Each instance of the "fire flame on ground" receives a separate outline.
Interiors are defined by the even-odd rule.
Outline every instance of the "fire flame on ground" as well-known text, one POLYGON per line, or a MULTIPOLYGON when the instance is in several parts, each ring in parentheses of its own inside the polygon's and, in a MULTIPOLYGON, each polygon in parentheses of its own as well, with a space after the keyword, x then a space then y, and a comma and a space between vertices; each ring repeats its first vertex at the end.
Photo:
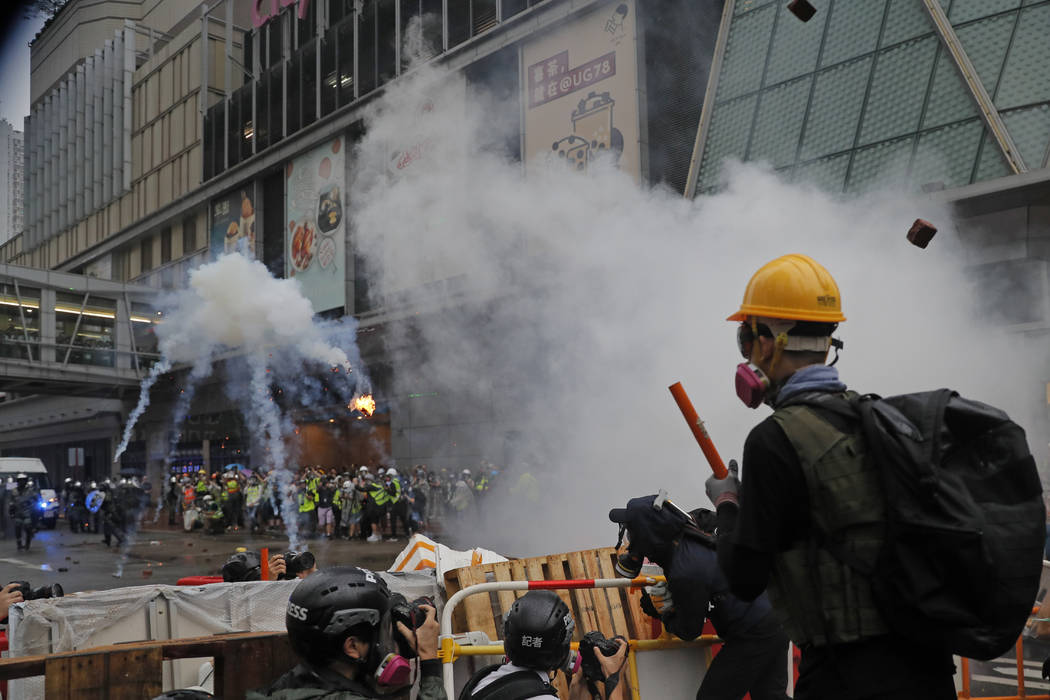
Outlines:
POLYGON ((346 407, 351 410, 356 410, 368 417, 372 416, 376 409, 376 402, 372 394, 367 394, 354 398, 352 402, 346 407))

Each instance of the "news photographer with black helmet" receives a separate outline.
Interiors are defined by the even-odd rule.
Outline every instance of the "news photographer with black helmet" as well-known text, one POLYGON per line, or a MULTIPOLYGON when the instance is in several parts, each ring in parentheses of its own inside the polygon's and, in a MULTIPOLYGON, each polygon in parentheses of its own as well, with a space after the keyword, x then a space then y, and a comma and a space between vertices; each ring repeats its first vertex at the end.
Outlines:
POLYGON ((642 599, 642 611, 661 620, 666 630, 684 640, 692 640, 701 634, 705 619, 709 619, 724 643, 707 670, 697 694, 697 700, 740 700, 748 692, 753 700, 786 700, 788 637, 776 620, 770 603, 764 594, 749 603, 733 596, 719 566, 712 533, 704 531, 693 517, 676 506, 662 494, 629 499, 626 508, 613 508, 609 514, 610 520, 620 526, 619 550, 626 538, 627 550, 617 557, 616 572, 628 578, 637 577, 646 558, 662 568, 666 581, 645 588, 642 599))
MULTIPOLYGON (((581 653, 588 654, 596 667, 588 676, 586 685, 583 672, 578 674, 580 658, 571 651, 571 645, 575 624, 568 607, 554 591, 530 591, 516 601, 504 617, 504 663, 481 668, 460 691, 459 700, 524 700, 528 698, 543 700, 557 700, 557 695, 551 682, 559 671, 571 676, 569 700, 597 697, 606 700, 627 700, 627 683, 620 676, 626 661, 628 646, 624 639, 605 640, 600 633, 589 633, 581 644, 581 653), (604 692, 597 692, 596 681, 602 683, 604 692), (585 644, 597 635, 597 644, 585 644), (605 647, 595 654, 595 646, 605 647)), ((582 665, 585 671, 588 665, 585 660, 582 665)))
POLYGON ((426 616, 415 629, 399 621, 395 623, 392 612, 400 597, 393 594, 380 576, 369 570, 349 566, 321 570, 302 580, 291 594, 286 612, 286 623, 290 644, 301 662, 266 689, 248 692, 248 699, 298 700, 302 699, 353 700, 384 697, 400 692, 406 693, 417 676, 420 680, 418 700, 444 700, 446 696, 441 680, 441 666, 437 656, 439 626, 434 608, 423 603, 415 607, 426 616), (418 657, 417 669, 409 661, 418 657))

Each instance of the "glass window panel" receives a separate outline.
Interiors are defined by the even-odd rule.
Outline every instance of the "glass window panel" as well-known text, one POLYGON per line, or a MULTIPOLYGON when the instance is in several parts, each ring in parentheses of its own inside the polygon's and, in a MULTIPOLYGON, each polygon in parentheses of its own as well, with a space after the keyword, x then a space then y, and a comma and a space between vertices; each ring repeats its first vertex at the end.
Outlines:
POLYGON ((113 342, 116 301, 90 296, 85 306, 84 295, 57 292, 55 304, 56 343, 58 350, 56 359, 64 362, 68 350, 70 363, 109 366, 114 365, 113 342))
POLYGON ((1050 134, 1050 105, 1044 104, 1037 106, 1003 113, 1002 118, 1021 155, 1029 169, 1037 169, 1042 167, 1050 134))
POLYGON ((257 82, 256 89, 255 121, 253 133, 256 141, 256 153, 268 147, 269 141, 268 96, 269 98, 268 81, 264 73, 257 82))
POLYGON ((750 153, 748 155, 748 160, 768 160, 776 167, 792 164, 795 159, 813 76, 806 77, 762 92, 750 153))
POLYGON ((718 86, 717 100, 722 101, 756 90, 760 87, 774 19, 776 14, 776 6, 769 6, 755 12, 734 19, 731 26, 718 86))
POLYGON ((832 5, 821 63, 822 67, 842 62, 874 50, 877 44, 887 0, 851 0, 847 2, 840 0, 832 5))
POLYGON ((976 173, 974 178, 974 182, 982 181, 1011 175, 1011 171, 997 144, 985 130, 985 136, 983 140, 976 173))
POLYGON ((301 3, 297 3, 289 13, 294 15, 298 34, 297 39, 297 46, 303 46, 316 36, 316 2, 306 2, 306 17, 300 21, 297 14, 301 3))
POLYGON ((871 190, 881 186, 898 183, 907 177, 912 148, 915 137, 909 136, 902 139, 886 142, 858 150, 854 153, 847 190, 851 192, 862 192, 871 190))
POLYGON ((864 115, 860 143, 869 144, 918 130, 924 102, 931 76, 939 40, 931 36, 894 47, 879 53, 864 115))
POLYGON ((815 90, 806 125, 801 158, 807 160, 850 148, 853 144, 865 90, 872 61, 871 56, 849 63, 840 65, 817 74, 815 90))
POLYGON ((996 87, 1017 14, 1010 14, 991 18, 960 27, 956 31, 963 48, 969 57, 989 95, 994 95, 996 87))
POLYGON ((283 107, 284 103, 283 92, 283 66, 279 64, 269 71, 269 93, 271 97, 269 104, 270 144, 275 144, 284 137, 283 107))
POLYGON ((39 358, 39 349, 35 347, 40 341, 40 290, 19 285, 17 292, 13 283, 0 283, 0 357, 31 360, 39 358), (28 336, 28 346, 26 342, 28 336))
POLYGON ((954 0, 950 11, 949 18, 954 25, 1016 8, 1020 5, 1020 0, 954 0))
MULTIPOLYGON (((304 60, 300 51, 291 56, 288 62, 288 74, 293 77, 288 81, 287 102, 287 129, 289 135, 298 131, 300 127, 300 87, 301 83, 298 77, 304 60)), ((303 97, 305 103, 305 93, 303 97)))
POLYGON ((527 5, 526 0, 502 0, 502 16, 505 20, 510 17, 523 11, 527 5))
POLYGON ((920 187, 925 184, 939 182, 950 188, 969 184, 977 156, 979 146, 984 130, 983 124, 979 119, 975 118, 967 122, 920 134, 915 160, 912 167, 911 182, 920 187))
MULTIPOLYGON (((317 117, 317 41, 315 40, 302 49, 301 78, 301 112, 302 126, 306 127, 316 121, 317 117)), ((292 88, 289 84, 289 96, 292 88)), ((290 70, 289 76, 295 75, 290 70)), ((291 104, 291 96, 288 103, 291 104)))
POLYGON ((921 2, 914 0, 890 0, 889 7, 882 39, 882 47, 917 37, 933 31, 933 27, 921 2))
POLYGON ((131 308, 131 325, 135 343, 135 349, 141 353, 158 353, 158 342, 154 330, 159 318, 159 314, 147 305, 132 301, 131 308))
POLYGON ((1017 29, 1003 73, 999 90, 995 97, 996 106, 1001 109, 1050 100, 1050 3, 1022 10, 1017 29))
POLYGON ((397 74, 396 58, 397 38, 396 11, 396 0, 379 0, 378 5, 377 46, 377 52, 379 84, 384 84, 395 78, 397 74))
POLYGON ((249 83, 238 90, 234 95, 239 95, 239 107, 241 118, 241 145, 240 150, 242 159, 249 157, 251 154, 252 140, 254 136, 254 128, 252 118, 252 83, 249 83))
POLYGON ((781 5, 781 15, 777 22, 775 34, 772 41, 765 81, 766 85, 776 84, 815 70, 824 26, 828 13, 820 12, 808 22, 800 22, 786 10, 786 5, 781 5))
POLYGON ((827 192, 840 193, 844 190, 845 180, 850 158, 848 153, 821 159, 796 166, 793 177, 796 182, 812 184, 827 192))
POLYGON ((478 35, 496 26, 497 14, 496 9, 496 0, 473 0, 473 35, 478 35))
POLYGON ((231 97, 229 104, 228 132, 227 137, 228 160, 231 167, 240 161, 240 148, 241 140, 240 133, 242 126, 242 118, 240 114, 240 102, 238 94, 235 92, 231 97))
POLYGON ((964 119, 978 114, 975 102, 968 88, 963 81, 949 53, 942 47, 939 52, 932 85, 923 121, 923 128, 939 126, 964 119))
POLYGON ((340 106, 351 103, 354 99, 354 68, 353 64, 354 50, 353 21, 347 21, 338 28, 339 102, 340 106))
POLYGON ((376 17, 374 2, 364 4, 358 29, 358 66, 357 79, 359 83, 359 95, 363 96, 376 88, 376 33, 375 21, 376 17))
MULTIPOLYGON (((339 84, 336 41, 337 29, 331 28, 322 39, 321 46, 321 114, 324 116, 334 111, 338 103, 338 90, 339 84)), ((352 58, 352 45, 345 48, 352 58)))
POLYGON ((772 0, 738 0, 734 9, 734 17, 741 15, 761 7, 773 4, 772 0))
POLYGON ((706 144, 704 157, 699 175, 699 189, 706 190, 718 184, 723 160, 728 157, 744 158, 756 103, 758 96, 750 96, 716 106, 706 144))
POLYGON ((450 49, 469 39, 470 35, 470 0, 447 0, 447 10, 448 40, 450 49))

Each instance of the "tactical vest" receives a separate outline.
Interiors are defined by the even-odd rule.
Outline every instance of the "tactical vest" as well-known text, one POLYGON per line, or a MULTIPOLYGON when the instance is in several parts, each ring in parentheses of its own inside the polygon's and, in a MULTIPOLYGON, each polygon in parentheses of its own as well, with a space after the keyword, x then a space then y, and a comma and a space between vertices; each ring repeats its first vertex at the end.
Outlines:
POLYGON ((775 410, 773 417, 783 430, 798 456, 806 483, 812 527, 810 538, 794 543, 791 548, 776 555, 768 595, 790 637, 798 645, 822 646, 831 643, 844 643, 887 634, 888 630, 875 605, 870 582, 828 551, 824 543, 866 564, 874 564, 882 545, 885 507, 877 466, 870 457, 858 423, 856 433, 843 433, 807 405, 797 404, 775 410))

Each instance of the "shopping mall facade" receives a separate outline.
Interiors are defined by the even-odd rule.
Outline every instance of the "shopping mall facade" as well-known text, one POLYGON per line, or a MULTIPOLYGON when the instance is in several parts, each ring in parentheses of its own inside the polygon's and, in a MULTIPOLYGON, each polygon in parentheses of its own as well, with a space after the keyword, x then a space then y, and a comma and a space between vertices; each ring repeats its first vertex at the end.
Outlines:
MULTIPOLYGON (((505 459, 512 431, 484 444, 469 439, 494 418, 485 410, 451 413, 456 388, 408 386, 385 356, 391 327, 412 318, 411 308, 372 298, 352 229, 354 201, 339 202, 346 214, 324 232, 328 251, 307 261, 293 254, 295 226, 305 194, 345 197, 354 171, 352 146, 361 136, 363 110, 422 59, 519 107, 518 138, 509 155, 522 162, 552 149, 582 169, 601 150, 618 149, 621 165, 644 186, 664 185, 691 197, 717 190, 721 165, 728 158, 766 161, 790 179, 811 181, 833 192, 856 193, 892 180, 958 205, 960 229, 973 249, 977 274, 1004 275, 1029 302, 994 309, 1017 331, 1040 336, 1049 325, 1046 259, 1050 254, 1050 52, 1050 0, 813 0, 818 14, 802 23, 778 0, 149 0, 130 2, 73 0, 47 25, 32 46, 32 112, 25 125, 25 231, 0 248, 0 262, 72 273, 158 291, 183 286, 191 270, 244 240, 276 277, 295 274, 320 316, 358 318, 363 359, 372 373, 381 410, 367 426, 348 422, 334 407, 317 406, 296 415, 303 463, 337 464, 374 459, 384 451, 401 463, 458 466, 505 459), (422 57, 402 50, 409 30, 421 33, 422 57), (317 173, 304 182, 288 173, 317 173)), ((243 423, 220 389, 222 370, 200 392, 178 441, 175 468, 250 460, 243 423)), ((60 419, 39 427, 30 439, 3 428, 16 412, 45 413, 63 400, 60 389, 0 404, 0 449, 5 455, 45 450, 56 463, 72 444, 60 419)), ((121 468, 158 473, 167 453, 170 407, 180 387, 177 373, 158 386, 153 410, 140 427, 121 468)), ((111 420, 88 436, 98 456, 83 475, 107 474, 117 435, 111 420)), ((70 347, 79 347, 77 320, 114 300, 97 295, 65 300, 70 347)), ((90 340, 96 357, 121 334, 118 323, 90 340)), ((112 409, 119 424, 137 396, 123 391, 112 409)), ((11 327, 24 302, 4 290, 11 327)), ((22 322, 25 351, 32 360, 30 324, 22 322)))

